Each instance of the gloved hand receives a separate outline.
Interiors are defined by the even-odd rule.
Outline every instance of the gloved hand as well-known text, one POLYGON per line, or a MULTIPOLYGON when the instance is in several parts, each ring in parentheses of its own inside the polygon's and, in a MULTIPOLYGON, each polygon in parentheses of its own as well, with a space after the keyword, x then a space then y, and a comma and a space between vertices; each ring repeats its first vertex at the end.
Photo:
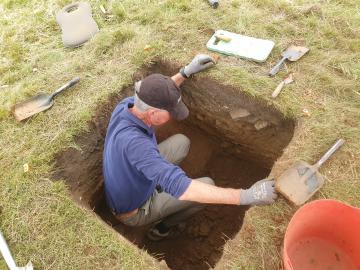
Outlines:
POLYGON ((205 54, 197 54, 190 63, 180 70, 180 73, 187 78, 194 74, 209 68, 213 66, 215 63, 214 59, 210 56, 205 54))
POLYGON ((259 181, 254 184, 248 189, 244 190, 242 188, 240 195, 240 205, 252 205, 250 206, 259 205, 264 205, 274 203, 277 197, 277 194, 275 190, 275 181, 273 180, 265 179, 259 181))

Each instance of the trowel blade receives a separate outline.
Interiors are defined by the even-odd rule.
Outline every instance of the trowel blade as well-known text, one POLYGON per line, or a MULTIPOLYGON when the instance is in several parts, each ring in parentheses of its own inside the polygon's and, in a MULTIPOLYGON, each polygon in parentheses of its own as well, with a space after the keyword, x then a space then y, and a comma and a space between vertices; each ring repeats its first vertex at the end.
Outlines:
POLYGON ((309 51, 309 48, 300 46, 296 46, 292 45, 291 46, 287 48, 288 49, 281 54, 285 57, 286 54, 288 60, 291 61, 296 61, 302 57, 305 54, 309 51))

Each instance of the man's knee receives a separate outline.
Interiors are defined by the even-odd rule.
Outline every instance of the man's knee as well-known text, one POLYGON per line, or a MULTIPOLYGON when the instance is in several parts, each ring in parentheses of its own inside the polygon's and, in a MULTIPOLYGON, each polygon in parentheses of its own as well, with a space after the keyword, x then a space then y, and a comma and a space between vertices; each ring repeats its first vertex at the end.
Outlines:
POLYGON ((179 134, 175 134, 174 136, 179 143, 180 144, 184 145, 185 146, 190 147, 190 139, 186 136, 184 134, 180 134, 179 132, 179 134))
POLYGON ((186 136, 182 134, 177 134, 173 136, 173 137, 176 142, 176 144, 181 146, 182 154, 186 156, 188 154, 190 147, 190 139, 186 136))
POLYGON ((195 180, 197 180, 207 184, 214 185, 215 185, 215 182, 209 177, 204 177, 200 178, 195 180))

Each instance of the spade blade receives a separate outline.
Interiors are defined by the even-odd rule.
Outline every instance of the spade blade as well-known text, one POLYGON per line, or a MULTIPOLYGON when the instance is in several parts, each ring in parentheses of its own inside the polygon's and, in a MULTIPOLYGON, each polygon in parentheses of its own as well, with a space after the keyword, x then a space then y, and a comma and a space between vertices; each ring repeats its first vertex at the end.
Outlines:
POLYGON ((16 105, 12 107, 12 112, 14 115, 17 121, 21 121, 30 117, 35 114, 48 109, 53 105, 53 101, 49 95, 45 94, 40 94, 16 105))

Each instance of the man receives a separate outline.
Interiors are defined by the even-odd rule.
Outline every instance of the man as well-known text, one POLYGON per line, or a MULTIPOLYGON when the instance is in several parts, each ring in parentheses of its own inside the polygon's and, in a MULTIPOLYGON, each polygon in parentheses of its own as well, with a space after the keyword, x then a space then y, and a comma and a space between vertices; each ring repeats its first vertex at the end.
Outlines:
POLYGON ((171 228, 183 221, 201 209, 206 204, 260 205, 273 203, 277 196, 274 187, 274 181, 264 180, 257 182, 247 190, 216 187, 212 179, 207 177, 196 179, 190 179, 181 168, 177 166, 187 155, 190 147, 190 140, 182 134, 176 134, 158 145, 155 136, 153 127, 166 123, 171 118, 182 120, 188 116, 189 111, 181 99, 181 91, 179 87, 184 80, 196 73, 204 70, 214 65, 214 60, 206 55, 197 55, 190 64, 181 69, 179 73, 170 78, 159 74, 154 74, 147 77, 135 84, 135 95, 120 102, 115 109, 111 117, 105 141, 103 168, 105 183, 105 191, 107 202, 113 213, 122 223, 131 226, 139 226, 153 223, 157 224, 149 230, 148 237, 153 240, 159 240, 168 236, 171 228))

